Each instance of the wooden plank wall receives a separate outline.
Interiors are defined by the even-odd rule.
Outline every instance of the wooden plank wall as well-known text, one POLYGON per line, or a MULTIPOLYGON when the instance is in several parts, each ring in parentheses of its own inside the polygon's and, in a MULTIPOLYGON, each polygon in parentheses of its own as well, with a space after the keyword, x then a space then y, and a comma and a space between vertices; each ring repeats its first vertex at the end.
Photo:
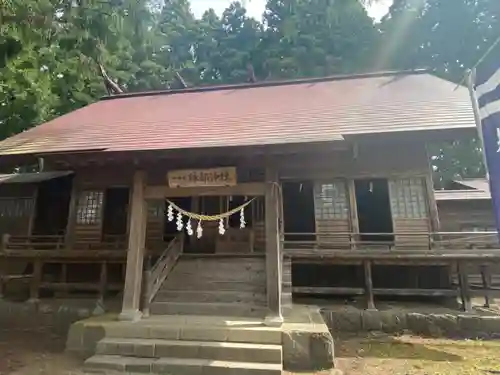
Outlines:
POLYGON ((352 229, 349 205, 349 193, 347 185, 347 181, 337 179, 335 180, 315 183, 314 192, 315 215, 316 221, 317 242, 319 246, 346 248, 350 248, 350 238, 349 234, 352 229))
POLYGON ((333 152, 323 155, 292 155, 275 159, 275 163, 279 171, 280 180, 322 180, 344 178, 369 178, 412 177, 416 175, 424 176, 430 172, 424 143, 412 142, 374 142, 372 143, 360 143, 354 150, 333 152))
MULTIPOLYGON (((440 230, 443 232, 471 232, 475 230, 482 231, 494 231, 495 225, 494 215, 491 200, 454 200, 452 201, 438 201, 438 209, 440 220, 440 230)), ((473 284, 482 285, 482 281, 479 266, 470 267, 469 274, 469 281, 473 284)), ((500 266, 496 265, 491 267, 492 279, 493 286, 500 286, 500 266)), ((453 282, 458 285, 458 277, 456 273, 453 274, 453 282)))
POLYGON ((37 186, 33 184, 2 184, 0 187, 0 204, 7 205, 1 209, 7 209, 6 215, 0 215, 0 234, 23 235, 27 235, 31 234, 32 226, 35 217, 36 209, 36 202, 37 186))
POLYGON ((489 228, 495 228, 495 222, 492 204, 490 200, 455 200, 451 201, 438 201, 438 209, 440 220, 440 230, 443 232, 449 232, 472 231, 474 227, 478 228, 484 228, 483 231, 485 231, 489 228))
POLYGON ((395 178, 389 181, 389 188, 391 209, 393 218, 393 229, 395 233, 404 233, 395 237, 395 246, 400 249, 405 248, 411 249, 420 248, 430 248, 430 239, 428 234, 431 232, 429 203, 425 188, 425 177, 424 177, 403 178, 399 179, 395 178))

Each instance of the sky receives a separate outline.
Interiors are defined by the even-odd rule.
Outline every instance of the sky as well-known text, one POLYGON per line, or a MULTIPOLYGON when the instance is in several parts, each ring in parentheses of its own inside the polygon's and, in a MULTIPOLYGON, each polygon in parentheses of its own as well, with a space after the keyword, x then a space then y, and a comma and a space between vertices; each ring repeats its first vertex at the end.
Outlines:
MULTIPOLYGON (((191 0, 192 10, 197 17, 201 16, 205 10, 212 8, 219 14, 221 14, 231 2, 231 0, 191 0)), ((378 20, 387 13, 389 7, 393 0, 383 0, 379 3, 372 6, 368 9, 370 16, 378 20)), ((247 0, 247 10, 250 16, 260 19, 265 7, 266 0, 247 0)))

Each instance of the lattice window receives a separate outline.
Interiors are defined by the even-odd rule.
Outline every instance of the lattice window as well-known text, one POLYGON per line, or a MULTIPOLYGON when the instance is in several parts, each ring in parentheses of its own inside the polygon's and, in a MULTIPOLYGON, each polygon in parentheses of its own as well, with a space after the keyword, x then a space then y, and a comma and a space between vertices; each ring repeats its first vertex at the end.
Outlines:
POLYGON ((321 219, 332 219, 343 220, 348 219, 349 210, 348 201, 348 196, 345 181, 335 181, 331 183, 321 183, 315 184, 314 190, 315 212, 316 218, 321 219))
POLYGON ((100 223, 103 203, 104 191, 85 191, 81 193, 78 201, 77 210, 77 224, 96 224, 100 223))
POLYGON ((13 218, 30 217, 33 207, 33 198, 0 198, 0 217, 9 218, 13 218))
POLYGON ((406 179, 392 180, 390 182, 391 208, 393 217, 397 218, 422 219, 427 217, 427 209, 426 198, 423 179, 417 178, 410 178, 406 179))

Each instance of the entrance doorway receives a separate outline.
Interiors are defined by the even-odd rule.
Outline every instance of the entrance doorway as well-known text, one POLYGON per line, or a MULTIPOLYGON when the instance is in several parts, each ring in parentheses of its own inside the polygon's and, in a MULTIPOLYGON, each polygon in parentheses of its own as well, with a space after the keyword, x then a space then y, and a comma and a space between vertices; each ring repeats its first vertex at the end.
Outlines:
POLYGON ((105 195, 103 213, 103 228, 102 232, 105 237, 107 235, 112 236, 121 236, 127 233, 128 210, 129 198, 129 188, 125 187, 117 187, 113 188, 106 189, 105 195))
POLYGON ((73 176, 66 176, 46 181, 40 184, 38 190, 38 197, 36 203, 36 214, 32 233, 36 235, 61 235, 65 233, 68 221, 68 216, 71 193, 73 176))
POLYGON ((315 241, 315 236, 316 228, 314 206, 314 194, 313 183, 306 181, 299 181, 297 182, 285 182, 282 184, 283 198, 283 208, 285 241, 315 241), (294 233, 298 233, 301 235, 290 235, 294 233))
POLYGON ((357 210, 359 226, 362 241, 373 241, 392 242, 394 239, 392 217, 390 205, 388 181, 385 179, 365 179, 361 180, 355 180, 355 191, 357 206, 357 210))

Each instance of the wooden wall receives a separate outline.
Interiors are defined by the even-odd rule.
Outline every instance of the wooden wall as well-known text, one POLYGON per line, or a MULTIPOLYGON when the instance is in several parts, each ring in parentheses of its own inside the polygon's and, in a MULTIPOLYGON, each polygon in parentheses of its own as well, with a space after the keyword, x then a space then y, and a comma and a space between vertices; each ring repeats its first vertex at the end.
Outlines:
POLYGON ((277 162, 281 181, 314 181, 314 193, 317 241, 332 246, 346 247, 349 238, 338 235, 331 236, 335 233, 358 232, 357 213, 354 185, 353 181, 357 179, 383 178, 388 180, 393 229, 394 232, 417 234, 396 236, 396 243, 400 248, 408 245, 426 247, 430 244, 426 234, 433 230, 437 230, 438 219, 433 200, 431 175, 424 143, 412 143, 376 142, 372 143, 362 143, 348 151, 339 151, 319 156, 291 156, 277 162), (326 204, 329 199, 330 205, 326 204))
POLYGON ((35 184, 0 184, 0 234, 23 235, 30 235, 35 214, 37 187, 35 184))
MULTIPOLYGON (((263 170, 266 165, 271 166, 277 170, 281 181, 307 180, 315 183, 315 200, 321 199, 321 189, 329 184, 335 185, 336 195, 331 197, 335 202, 342 201, 345 207, 336 207, 344 212, 338 216, 335 212, 321 216, 316 211, 316 228, 318 232, 330 231, 339 233, 356 232, 357 228, 356 207, 352 179, 373 178, 384 178, 389 180, 391 197, 398 195, 398 185, 410 181, 408 189, 412 191, 419 188, 414 181, 422 181, 421 189, 425 202, 425 215, 393 215, 395 232, 428 232, 433 228, 432 205, 426 192, 430 172, 424 144, 417 142, 400 142, 364 141, 351 144, 351 148, 325 150, 321 147, 321 152, 315 152, 313 148, 306 152, 261 158, 241 160, 244 166, 237 164, 239 182, 264 182, 263 170)), ((78 218, 78 200, 90 193, 103 194, 102 202, 98 206, 104 207, 106 189, 110 187, 131 186, 134 167, 81 168, 76 170, 72 215, 69 227, 75 243, 102 240, 102 209, 97 213, 98 219, 87 224, 78 218)), ((161 232, 165 218, 162 200, 149 201, 147 228, 147 242, 151 243, 161 241, 161 232)), ((188 164, 177 167, 168 162, 162 163, 156 161, 150 165, 141 166, 147 171, 147 182, 149 186, 166 186, 168 169, 184 169, 188 164)), ((254 207, 258 219, 254 221, 254 248, 258 251, 264 249, 265 238, 263 237, 264 217, 257 202, 254 207)), ((337 244, 348 245, 349 236, 334 239, 337 244)), ((213 165, 197 166, 201 168, 225 165, 224 161, 219 165, 212 158, 213 165)), ((398 242, 403 245, 409 238, 397 237, 398 242)), ((319 240, 324 242, 329 240, 320 236, 319 240)), ((204 235, 208 235, 208 226, 204 235)), ((192 168, 197 167, 195 162, 192 168)))
POLYGON ((440 222, 440 228, 442 232, 450 232, 471 231, 475 228, 482 231, 495 230, 495 221, 491 200, 454 200, 452 201, 438 201, 438 207, 440 222))
POLYGON ((103 240, 102 230, 103 226, 103 215, 107 189, 113 187, 131 187, 133 175, 133 168, 122 169, 104 168, 82 168, 75 171, 75 175, 73 183, 72 197, 70 205, 70 216, 68 221, 67 240, 69 245, 78 248, 85 248, 91 246, 98 246, 103 240))
POLYGON ((364 142, 358 144, 354 144, 352 149, 347 151, 339 151, 317 155, 291 155, 276 159, 275 163, 279 171, 280 180, 295 180, 299 179, 322 180, 333 178, 372 178, 376 177, 387 178, 392 176, 403 177, 412 177, 418 175, 425 176, 430 173, 426 151, 424 143, 410 142, 364 142))

